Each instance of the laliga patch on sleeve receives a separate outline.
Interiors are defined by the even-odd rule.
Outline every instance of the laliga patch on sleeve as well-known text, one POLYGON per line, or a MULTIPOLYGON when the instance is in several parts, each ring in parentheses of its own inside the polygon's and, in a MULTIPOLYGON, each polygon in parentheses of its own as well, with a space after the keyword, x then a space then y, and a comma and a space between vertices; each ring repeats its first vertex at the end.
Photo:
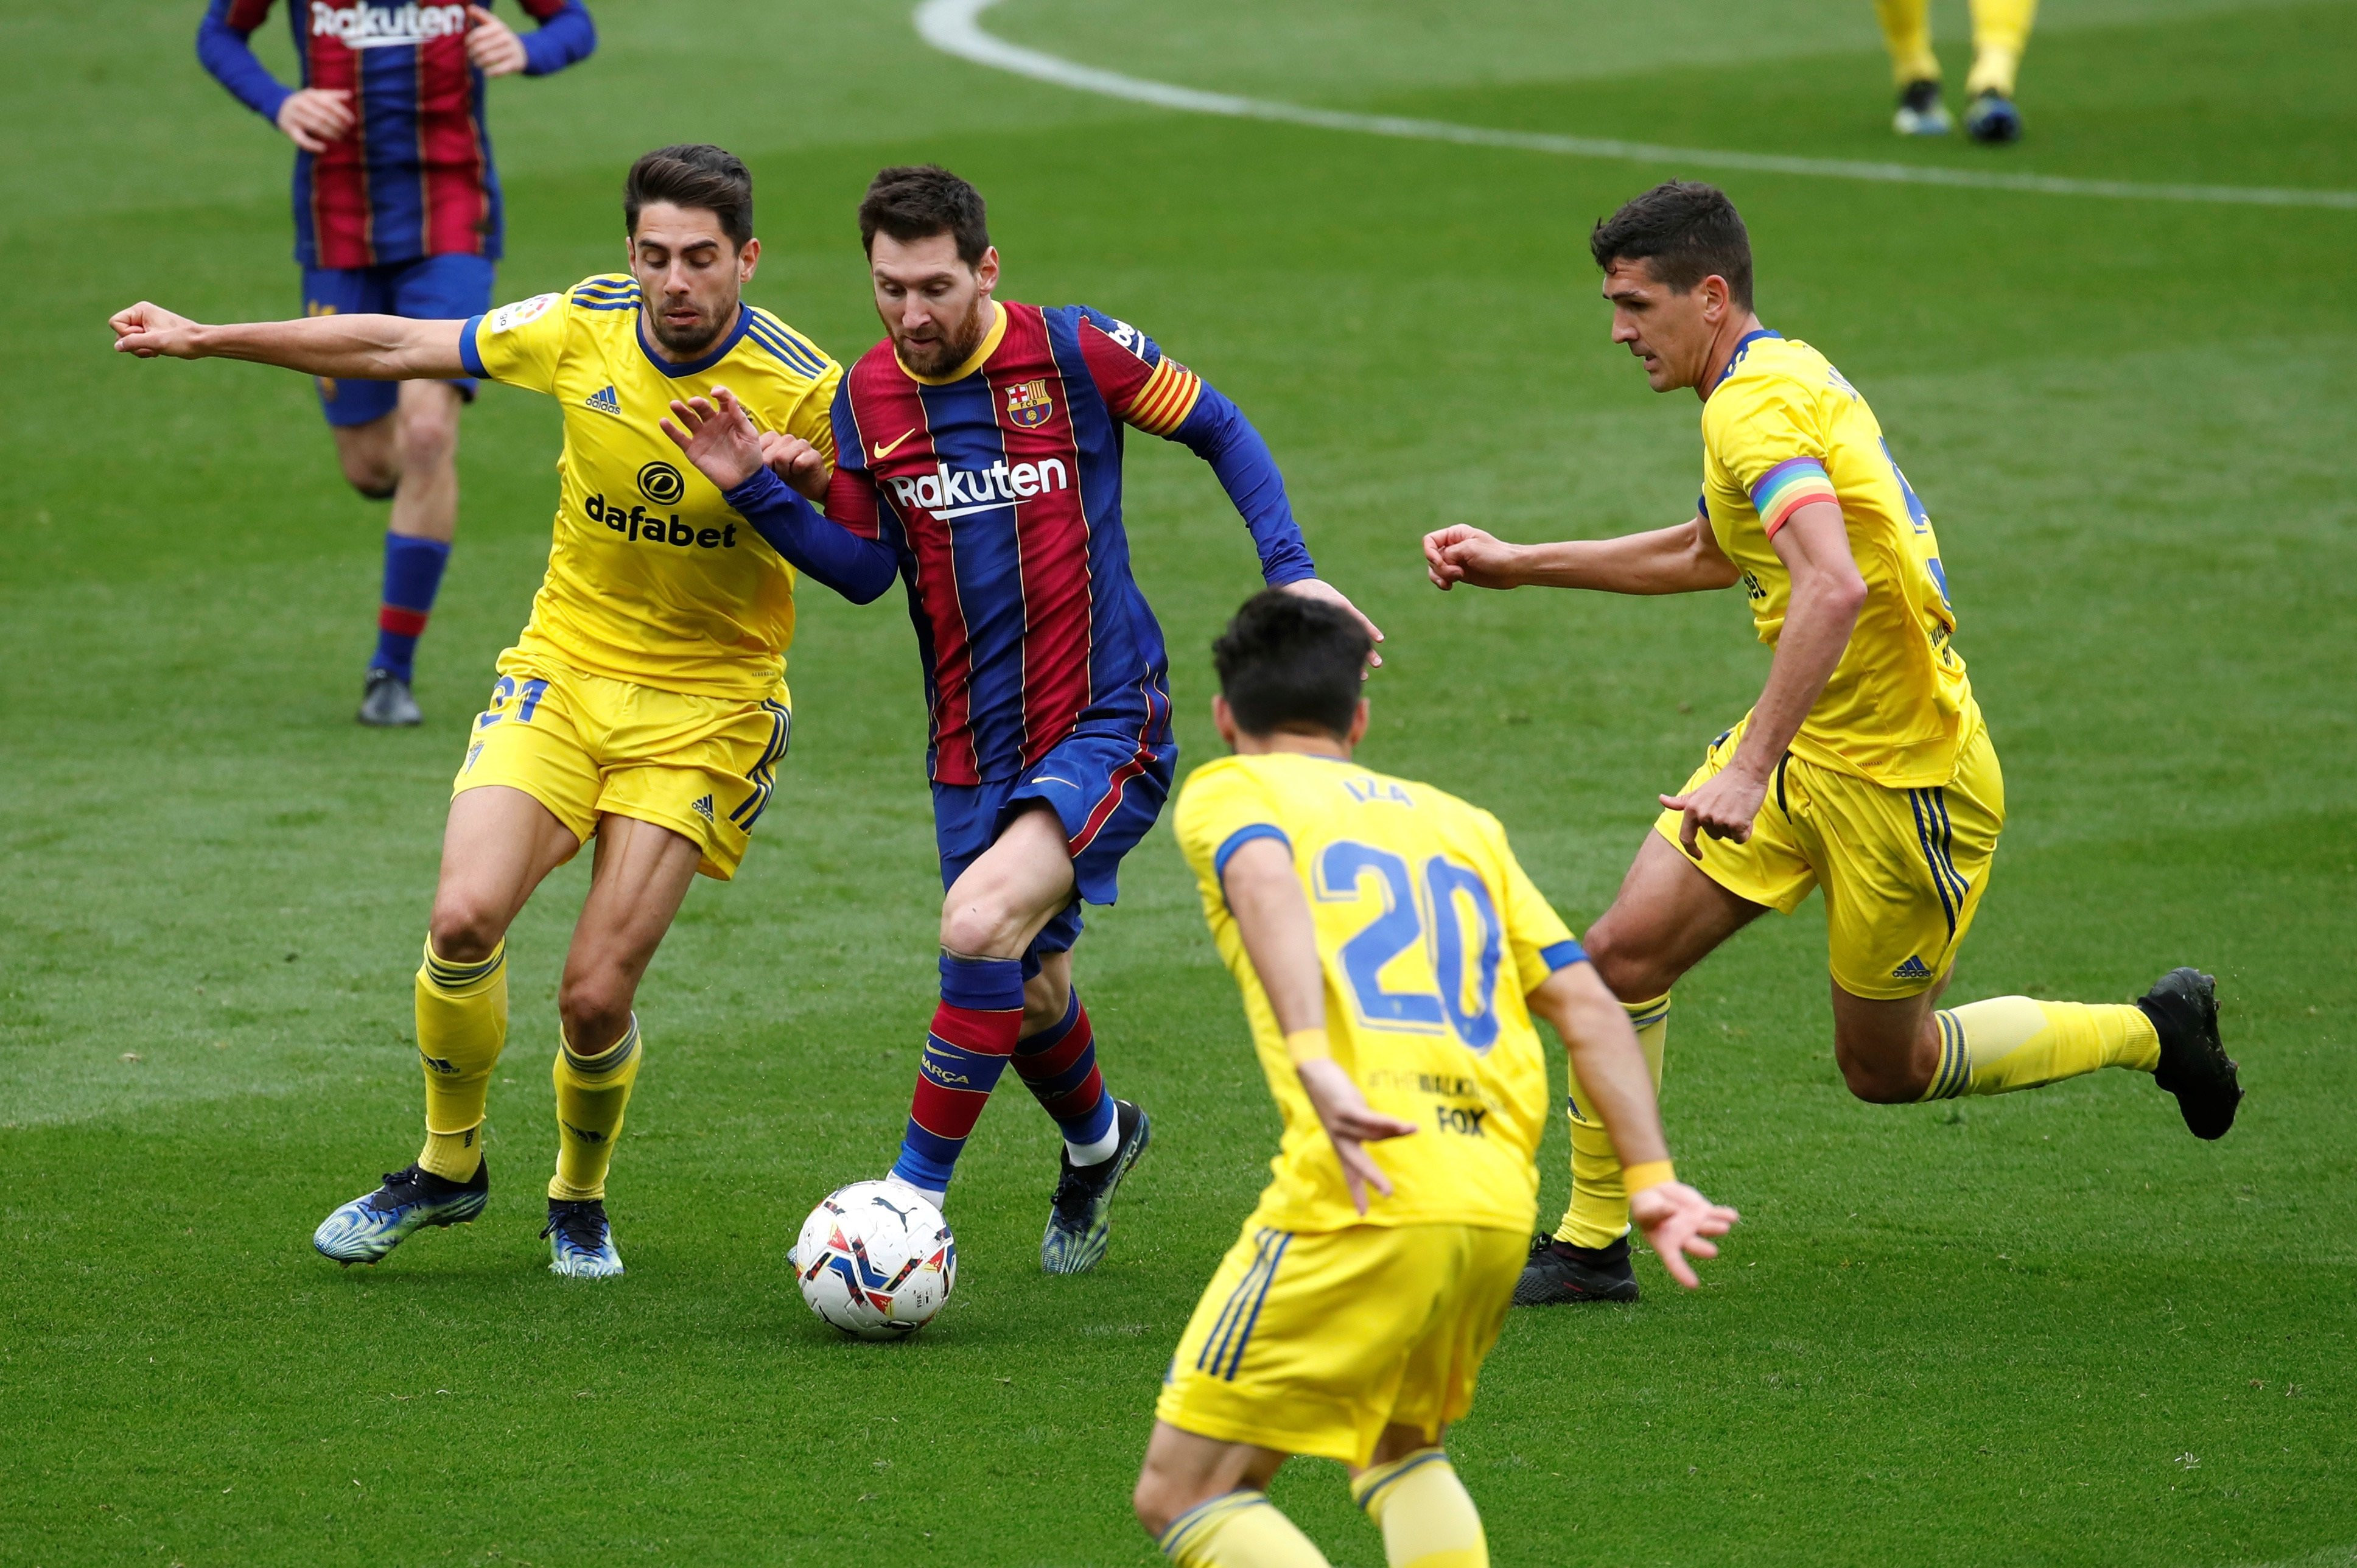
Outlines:
POLYGON ((486 324, 490 331, 495 334, 504 332, 526 324, 537 318, 559 302, 560 295, 548 293, 501 306, 491 313, 486 324))

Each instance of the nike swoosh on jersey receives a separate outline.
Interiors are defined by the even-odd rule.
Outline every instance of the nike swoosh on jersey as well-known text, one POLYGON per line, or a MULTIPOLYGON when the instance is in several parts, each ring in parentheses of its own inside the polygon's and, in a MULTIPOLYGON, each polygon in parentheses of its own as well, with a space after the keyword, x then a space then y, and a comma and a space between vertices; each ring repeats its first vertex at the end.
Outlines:
POLYGON ((889 444, 877 443, 874 448, 874 457, 879 461, 884 460, 917 433, 913 427, 889 444))

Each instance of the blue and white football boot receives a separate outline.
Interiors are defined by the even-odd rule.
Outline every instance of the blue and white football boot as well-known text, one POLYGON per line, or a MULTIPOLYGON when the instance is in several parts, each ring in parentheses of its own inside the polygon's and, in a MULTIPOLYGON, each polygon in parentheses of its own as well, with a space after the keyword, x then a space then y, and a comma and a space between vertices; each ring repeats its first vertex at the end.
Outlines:
POLYGON ((457 1184, 414 1165, 383 1176, 381 1188, 337 1208, 317 1228, 312 1240, 317 1252, 343 1265, 378 1262, 416 1230, 427 1225, 443 1227, 471 1222, 484 1210, 490 1187, 486 1160, 468 1182, 457 1184))
POLYGON ((1946 135, 1952 129, 1952 123, 1942 100, 1940 83, 1935 80, 1920 80, 1909 83, 1900 91, 1892 126, 1899 134, 1913 136, 1946 135))
POLYGON ((1150 1121, 1135 1104, 1116 1099, 1114 1102, 1119 1140, 1114 1154, 1105 1160, 1084 1166, 1072 1165, 1068 1150, 1060 1154, 1061 1169, 1041 1246, 1041 1267, 1049 1274, 1075 1274, 1092 1271, 1105 1254, 1111 1236, 1110 1206, 1118 1186, 1151 1142, 1150 1121))
POLYGON ((1967 110, 1965 127, 1971 141, 1986 145, 2007 145, 2019 141, 2023 134, 2022 117, 2010 98, 1992 88, 1979 92, 1967 110))
POLYGON ((551 1198, 548 1204, 548 1222, 541 1235, 551 1241, 551 1273, 565 1277, 589 1279, 620 1276, 626 1271, 611 1239, 610 1226, 601 1200, 565 1200, 551 1198))

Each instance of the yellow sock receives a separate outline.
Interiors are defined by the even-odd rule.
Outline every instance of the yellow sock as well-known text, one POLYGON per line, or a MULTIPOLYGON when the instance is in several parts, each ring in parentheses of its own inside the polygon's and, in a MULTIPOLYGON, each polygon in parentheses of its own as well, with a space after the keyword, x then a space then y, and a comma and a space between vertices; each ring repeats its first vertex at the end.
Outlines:
POLYGON ((1941 1061, 1921 1100, 1997 1094, 2036 1087, 2115 1065, 2150 1073, 2158 1066, 2159 1044, 2156 1029, 2139 1008, 2130 1005, 2043 1002, 2019 996, 1991 998, 1934 1015, 1941 1033, 1941 1061))
POLYGON ((1486 1540, 1477 1509, 1443 1451, 1434 1446, 1362 1472, 1351 1483, 1353 1498, 1383 1531, 1389 1568, 1488 1568, 1486 1540))
POLYGON ((569 1042, 563 1042, 553 1067, 560 1141, 555 1174, 548 1186, 549 1197, 574 1201, 603 1198, 614 1141, 618 1138, 642 1055, 639 1026, 634 1015, 623 1038, 600 1052, 578 1055, 569 1042))
POLYGON ((1328 1559, 1260 1490, 1237 1490, 1203 1503, 1175 1519, 1157 1540, 1157 1547, 1178 1568, 1329 1568, 1328 1559))
POLYGON ((417 1163, 425 1169, 452 1181, 470 1181, 481 1163, 480 1127, 484 1119, 490 1077, 502 1051, 508 1019, 508 991, 503 940, 485 961, 459 964, 438 957, 428 939, 415 982, 415 1026, 425 1080, 427 1140, 417 1163))
MULTIPOLYGON (((1568 1105, 1571 1148, 1572 1197, 1555 1239, 1581 1247, 1601 1250, 1628 1233, 1629 1209, 1620 1159, 1601 1120, 1583 1106, 1583 1092, 1574 1077, 1568 1105)), ((1665 995, 1643 1003, 1624 1004, 1647 1059, 1657 1091, 1661 1082, 1671 997, 1665 995)))
POLYGON ((1939 81, 1942 71, 1932 48, 1928 0, 1876 0, 1877 11, 1892 64, 1896 84, 1902 87, 1917 81, 1939 81))
POLYGON ((1971 0, 1975 59, 1965 87, 1970 95, 1991 90, 2012 97, 2017 73, 2034 20, 2038 0, 1971 0))

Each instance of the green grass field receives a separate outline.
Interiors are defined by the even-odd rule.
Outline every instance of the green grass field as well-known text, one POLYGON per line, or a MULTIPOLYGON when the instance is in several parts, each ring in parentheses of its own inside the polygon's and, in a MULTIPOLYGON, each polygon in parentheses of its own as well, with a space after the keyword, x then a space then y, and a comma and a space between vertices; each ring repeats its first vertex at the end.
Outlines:
MULTIPOLYGON (((108 354, 105 315, 142 295, 213 319, 290 313, 285 146, 195 66, 195 0, 81 11, 9 0, 0 25, 0 252, 23 286, 0 326, 12 492, 0 522, 0 1563, 39 1565, 756 1563, 1133 1564, 1157 1561, 1125 1504, 1163 1360, 1261 1180, 1275 1122, 1175 845, 1157 832, 1080 951, 1110 1079, 1159 1122, 1099 1274, 1051 1283, 1034 1262, 1056 1141, 1021 1091, 985 1119, 952 1205, 964 1273, 943 1318, 903 1346, 844 1344, 806 1314, 781 1256, 810 1203, 889 1161, 932 993, 933 867, 913 644, 899 595, 863 611, 811 590, 792 661, 797 746, 743 876, 694 891, 641 996, 650 1054, 611 1187, 627 1279, 570 1288, 544 1272, 554 981, 585 872, 560 872, 514 934, 514 1037, 491 1103, 495 1198, 483 1221, 347 1273, 309 1251, 317 1218, 414 1152, 419 1108, 408 1001, 450 772, 544 559, 558 418, 542 400, 493 389, 467 418, 461 546, 420 661, 423 731, 369 734, 349 722, 375 608, 381 512, 343 489, 304 381, 244 365, 137 364, 108 354)), ((1870 397, 1939 525, 1976 686, 2006 758, 2012 825, 1954 992, 2124 999, 2179 961, 2215 970, 2251 1097, 2230 1139, 2198 1145, 2147 1079, 2119 1072, 2034 1094, 1894 1111, 1853 1103, 1831 1065, 1819 908, 1749 932, 1681 988, 1664 1102, 1684 1172, 1747 1217, 1699 1294, 1676 1295, 1649 1259, 1639 1306, 1516 1315, 1452 1444, 1501 1564, 2316 1564, 2357 1562, 2357 1072, 2349 1060, 2357 919, 2357 513, 2347 485, 2357 353, 2352 211, 2083 199, 1742 174, 1768 323, 1822 346, 1870 397)), ((1440 520, 1530 535, 1619 532, 1686 516, 1698 461, 1694 403, 1653 397, 1606 336, 1584 234, 1623 197, 1681 170, 1183 117, 995 74, 920 45, 903 5, 596 0, 603 52, 567 76, 494 88, 512 236, 501 293, 520 297, 617 263, 621 168, 660 142, 717 139, 753 165, 768 253, 751 294, 847 360, 876 338, 851 209, 877 165, 939 157, 985 189, 1013 298, 1094 303, 1140 323, 1245 406, 1275 446, 1321 565, 1390 631, 1367 759, 1489 804, 1576 927, 1603 908, 1652 811, 1765 672, 1739 602, 1431 593, 1414 542, 1440 520)), ((1792 0, 1418 6, 1015 0, 987 22, 1008 38, 1136 75, 1349 109, 1664 143, 2154 181, 2357 188, 2357 7, 2219 0, 2052 0, 2023 78, 2032 140, 2012 152, 1895 145, 1870 8, 1792 0)), ((1128 488, 1138 571, 1169 633, 1187 755, 1211 757, 1207 639, 1256 581, 1249 543, 1200 464, 1142 441, 1128 488)), ((1330 1465, 1292 1468, 1276 1496, 1343 1566, 1382 1560, 1330 1465)), ((1565 1189, 1560 1127, 1544 1153, 1550 1216, 1565 1189)))

